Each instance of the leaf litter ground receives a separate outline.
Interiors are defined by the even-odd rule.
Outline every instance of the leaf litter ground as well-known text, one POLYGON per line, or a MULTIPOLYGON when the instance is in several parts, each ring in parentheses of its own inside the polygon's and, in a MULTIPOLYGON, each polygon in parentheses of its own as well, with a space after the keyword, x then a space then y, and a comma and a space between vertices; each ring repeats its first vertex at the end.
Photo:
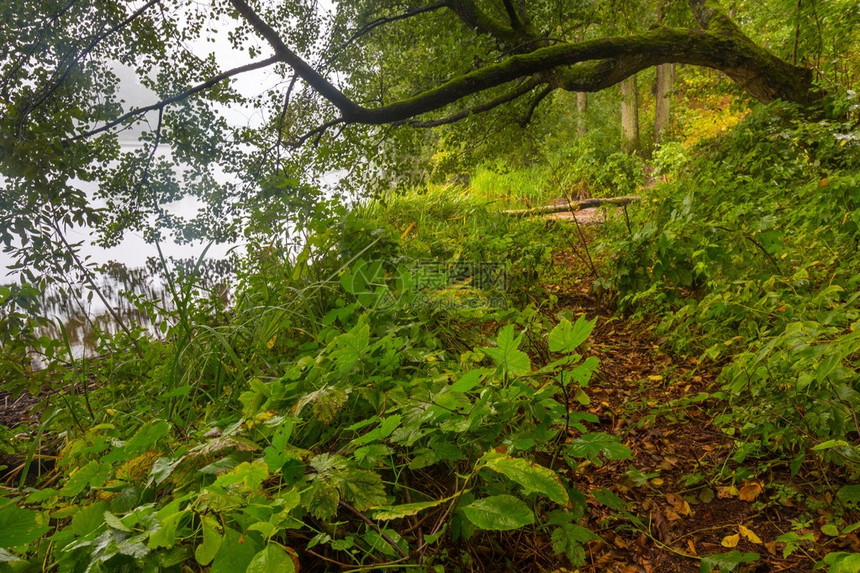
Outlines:
POLYGON ((700 571, 702 557, 734 551, 759 554, 759 560, 741 567, 740 571, 812 571, 814 564, 830 551, 860 551, 860 541, 854 532, 837 545, 820 529, 828 520, 833 494, 821 493, 822 473, 806 466, 792 478, 787 464, 776 464, 761 474, 733 485, 730 477, 719 479, 721 469, 726 477, 739 465, 733 461, 733 440, 713 424, 715 416, 731 406, 708 395, 718 390, 716 366, 700 364, 697 359, 664 353, 648 321, 635 323, 614 314, 592 295, 592 285, 582 256, 571 249, 555 254, 556 266, 567 270, 559 282, 546 286, 559 297, 559 308, 599 319, 586 353, 600 358, 599 372, 588 391, 591 402, 586 408, 601 420, 592 430, 616 434, 631 451, 631 459, 607 462, 599 467, 587 461, 567 471, 567 477, 589 498, 588 526, 603 539, 587 545, 586 564, 578 569, 583 572, 651 573, 700 571), (813 538, 783 558, 784 543, 775 542, 777 537, 791 531, 802 515, 817 515, 796 532, 813 538), (594 493, 606 488, 627 503, 627 516, 594 500, 594 493))

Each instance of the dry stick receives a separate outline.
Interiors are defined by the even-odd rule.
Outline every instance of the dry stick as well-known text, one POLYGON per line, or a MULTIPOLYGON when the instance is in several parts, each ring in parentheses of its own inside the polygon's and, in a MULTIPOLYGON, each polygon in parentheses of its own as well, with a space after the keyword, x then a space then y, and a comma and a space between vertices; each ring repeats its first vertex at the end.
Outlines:
POLYGON ((143 352, 137 340, 108 301, 97 284, 89 268, 84 265, 66 239, 55 219, 52 226, 77 266, 83 272, 90 287, 94 290, 113 318, 128 337, 136 349, 138 356, 143 357, 143 352))
POLYGON ((403 558, 408 558, 407 554, 403 551, 401 547, 377 525, 369 518, 344 501, 340 501, 339 504, 346 509, 353 513, 379 534, 388 544, 392 546, 399 555, 403 558))
POLYGON ((629 235, 632 237, 632 230, 629 218, 627 206, 627 202, 622 205, 626 223, 629 235))
POLYGON ((593 276, 597 277, 597 273, 596 268, 590 255, 589 248, 588 250, 587 242, 579 222, 575 215, 575 211, 572 206, 569 198, 566 198, 567 203, 570 210, 573 215, 573 219, 579 234, 590 266, 592 271, 593 276))

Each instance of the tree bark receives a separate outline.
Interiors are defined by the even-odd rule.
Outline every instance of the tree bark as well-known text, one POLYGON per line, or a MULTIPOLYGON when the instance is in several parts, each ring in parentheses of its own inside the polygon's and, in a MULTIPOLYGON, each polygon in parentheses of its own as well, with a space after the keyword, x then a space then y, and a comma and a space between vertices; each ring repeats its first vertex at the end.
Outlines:
POLYGON ((625 152, 630 153, 638 152, 640 148, 639 137, 639 117, 638 92, 636 80, 636 76, 632 75, 621 82, 621 115, 623 148, 625 152))
POLYGON ((576 211, 582 209, 599 207, 605 205, 610 205, 623 206, 640 200, 638 196, 620 196, 622 197, 602 198, 594 198, 575 201, 571 201, 570 203, 550 205, 527 209, 504 210, 503 213, 515 217, 528 217, 555 213, 576 211))
POLYGON ((586 131, 586 123, 585 123, 588 104, 588 97, 586 92, 577 92, 577 129, 580 136, 585 135, 586 131))
POLYGON ((661 143, 663 132, 669 127, 671 101, 671 97, 675 76, 675 68, 674 64, 663 64, 656 67, 656 91, 655 114, 655 142, 661 143))

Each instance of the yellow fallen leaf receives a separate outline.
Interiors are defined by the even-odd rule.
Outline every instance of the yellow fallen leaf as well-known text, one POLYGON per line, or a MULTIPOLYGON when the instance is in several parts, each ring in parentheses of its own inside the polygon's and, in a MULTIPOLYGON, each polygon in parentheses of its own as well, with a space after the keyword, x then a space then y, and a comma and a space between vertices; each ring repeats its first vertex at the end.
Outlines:
POLYGON ((696 556, 698 555, 695 546, 694 542, 688 538, 687 542, 688 550, 691 555, 696 556))
POLYGON ((728 548, 734 548, 738 545, 740 538, 740 534, 730 535, 725 537, 721 542, 721 546, 728 548))
POLYGON ((717 497, 721 499, 725 499, 737 496, 739 492, 735 486, 731 486, 725 487, 721 486, 717 488, 717 497))
POLYGON ((743 501, 751 502, 755 500, 762 492, 762 488, 761 484, 757 482, 753 482, 742 487, 739 492, 739 499, 743 501))
POLYGON ((656 381, 660 381, 664 378, 660 375, 649 375, 648 378, 649 380, 656 381))
POLYGON ((762 544, 761 539, 750 529, 742 525, 739 526, 739 531, 742 536, 751 542, 757 544, 762 544))
POLYGON ((658 486, 658 487, 663 485, 664 481, 662 478, 655 478, 651 480, 652 485, 658 486))
POLYGON ((277 335, 273 335, 268 341, 266 345, 268 347, 267 348, 271 350, 275 344, 277 340, 277 335))

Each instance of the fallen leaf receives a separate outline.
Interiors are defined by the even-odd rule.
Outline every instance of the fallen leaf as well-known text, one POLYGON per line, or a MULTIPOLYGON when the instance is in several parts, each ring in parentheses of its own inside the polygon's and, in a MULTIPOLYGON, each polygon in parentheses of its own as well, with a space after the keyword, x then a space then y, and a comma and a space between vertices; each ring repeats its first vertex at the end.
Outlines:
POLYGON ((762 492, 762 488, 761 484, 757 482, 753 482, 753 483, 745 485, 740 489, 739 494, 739 499, 743 501, 750 502, 754 501, 762 492))
POLYGON ((704 488, 699 494, 699 500, 705 503, 709 503, 713 500, 715 495, 714 491, 710 488, 704 488))
POLYGON ((774 542, 768 542, 764 543, 764 545, 769 554, 776 556, 777 552, 776 545, 774 542))
POLYGON ((648 378, 649 380, 654 381, 660 381, 664 378, 660 375, 649 375, 648 378))
POLYGON ((731 486, 725 487, 722 486, 717 488, 717 497, 721 499, 726 499, 731 498, 737 496, 739 492, 735 486, 731 486))
POLYGON ((673 510, 679 514, 684 515, 691 515, 691 509, 689 504, 684 498, 676 494, 670 493, 666 495, 667 502, 672 506, 673 510))
POLYGON ((738 545, 740 538, 740 534, 735 534, 724 537, 721 543, 722 546, 728 548, 734 548, 738 545))
POLYGON ((655 478, 651 480, 651 484, 658 487, 663 485, 664 481, 662 478, 655 478))
POLYGON ((742 525, 739 526, 739 531, 742 536, 751 542, 757 544, 762 544, 761 539, 750 529, 742 525))
POLYGON ((691 555, 696 556, 698 555, 695 546, 694 542, 688 538, 687 542, 688 550, 691 555))

